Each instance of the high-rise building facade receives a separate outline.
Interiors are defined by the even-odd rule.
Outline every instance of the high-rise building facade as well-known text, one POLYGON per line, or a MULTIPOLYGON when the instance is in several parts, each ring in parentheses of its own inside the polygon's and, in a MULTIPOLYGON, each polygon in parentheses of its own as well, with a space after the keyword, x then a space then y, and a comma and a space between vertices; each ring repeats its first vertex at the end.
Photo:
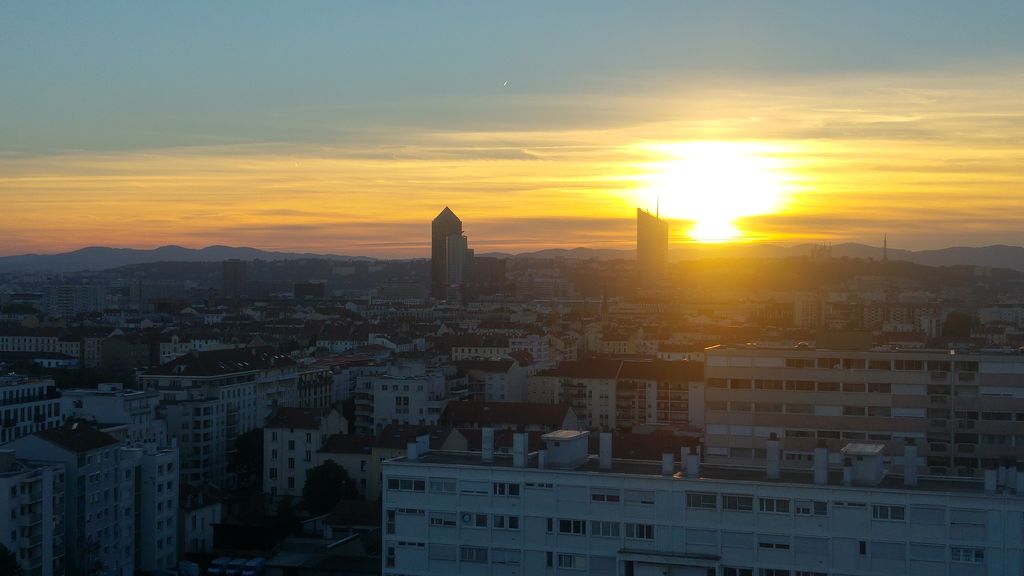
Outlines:
POLYGON ((462 235, 462 221, 446 206, 432 222, 431 278, 431 295, 438 299, 444 299, 447 294, 448 286, 452 284, 449 262, 450 256, 450 243, 454 242, 459 243, 459 238, 463 247, 465 246, 465 239, 462 235), (450 241, 450 237, 455 237, 456 241, 450 241))
POLYGON ((667 258, 669 224, 658 217, 638 208, 636 229, 637 235, 637 266, 640 285, 646 287, 657 282, 662 278, 667 258))
POLYGON ((222 293, 225 298, 238 298, 244 294, 247 277, 247 262, 236 259, 223 261, 222 266, 223 282, 222 293))

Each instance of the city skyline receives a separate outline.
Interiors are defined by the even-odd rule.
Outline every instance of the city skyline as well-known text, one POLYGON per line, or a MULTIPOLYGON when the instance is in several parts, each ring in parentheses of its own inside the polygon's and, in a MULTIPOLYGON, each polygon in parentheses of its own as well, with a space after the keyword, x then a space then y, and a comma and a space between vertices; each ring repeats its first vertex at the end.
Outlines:
POLYGON ((910 2, 880 10, 870 5, 666 4, 635 9, 567 3, 538 12, 489 7, 348 6, 312 4, 304 12, 267 5, 247 13, 239 7, 52 7, 44 3, 3 6, 0 68, 10 80, 0 120, 0 190, 8 219, 0 234, 2 254, 62 252, 84 246, 249 245, 266 249, 424 258, 430 249, 422 223, 446 203, 475 224, 474 243, 482 252, 583 246, 630 248, 634 208, 653 209, 659 196, 662 216, 673 221, 672 246, 699 241, 874 243, 886 231, 899 230, 901 248, 1022 244, 1020 89, 1024 42, 1014 27, 1023 8, 1010 2, 975 6, 910 2))

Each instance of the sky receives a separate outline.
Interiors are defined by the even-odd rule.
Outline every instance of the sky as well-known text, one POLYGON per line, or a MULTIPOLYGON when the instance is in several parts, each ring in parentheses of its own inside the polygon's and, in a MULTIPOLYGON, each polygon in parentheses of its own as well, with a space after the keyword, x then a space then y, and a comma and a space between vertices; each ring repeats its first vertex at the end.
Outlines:
POLYGON ((429 254, 429 221, 447 204, 458 214, 475 250, 517 252, 553 247, 632 248, 637 205, 672 220, 672 243, 681 248, 698 241, 795 243, 851 241, 909 249, 1024 242, 1024 2, 886 2, 444 2, 59 2, 25 1, 0 2, 0 255, 59 252, 94 245, 128 247, 242 245, 266 249, 395 257, 429 254))

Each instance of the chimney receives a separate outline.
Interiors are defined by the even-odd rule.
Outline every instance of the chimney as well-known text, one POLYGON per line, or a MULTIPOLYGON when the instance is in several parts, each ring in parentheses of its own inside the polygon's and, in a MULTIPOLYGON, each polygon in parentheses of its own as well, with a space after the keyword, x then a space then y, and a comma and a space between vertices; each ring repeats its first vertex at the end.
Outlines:
POLYGON ((907 438, 906 444, 904 448, 903 465, 904 484, 907 486, 916 486, 918 482, 917 473, 917 468, 918 450, 914 438, 907 438))
POLYGON ((538 468, 542 469, 546 467, 547 463, 547 449, 540 449, 538 452, 538 468))
POLYGON ((682 471, 689 474, 688 469, 689 464, 688 462, 689 448, 685 446, 680 448, 680 466, 682 471))
POLYGON ((700 474, 700 446, 694 446, 686 458, 686 475, 690 478, 699 478, 700 474))
POLYGON ((526 466, 527 446, 527 434, 524 433, 517 432, 513 434, 513 466, 516 467, 521 468, 526 466))
POLYGON ((826 442, 822 439, 819 439, 818 444, 814 450, 813 457, 813 469, 814 483, 818 485, 826 485, 828 482, 828 463, 829 453, 826 442))
POLYGON ((766 459, 767 477, 770 479, 778 479, 780 476, 780 468, 781 452, 779 439, 776 433, 771 433, 769 438, 766 443, 766 459))
POLYGON ((609 432, 601 432, 599 438, 599 468, 602 470, 610 470, 612 466, 612 434, 609 432))
POLYGON ((494 461, 494 429, 489 427, 481 429, 481 456, 482 462, 491 463, 494 461))
POLYGON ((408 461, 413 462, 418 461, 419 451, 419 445, 418 441, 407 442, 407 452, 406 456, 408 461))
POLYGON ((998 470, 993 468, 988 468, 984 470, 984 489, 987 494, 994 494, 997 490, 998 470))
POLYGON ((418 449, 420 455, 426 454, 430 449, 430 437, 429 433, 417 436, 418 449))
POLYGON ((853 468, 852 459, 849 457, 845 457, 843 460, 843 474, 842 481, 844 486, 851 486, 853 482, 853 468))
POLYGON ((672 476, 674 472, 674 454, 670 452, 662 454, 662 469, 661 471, 663 476, 672 476))

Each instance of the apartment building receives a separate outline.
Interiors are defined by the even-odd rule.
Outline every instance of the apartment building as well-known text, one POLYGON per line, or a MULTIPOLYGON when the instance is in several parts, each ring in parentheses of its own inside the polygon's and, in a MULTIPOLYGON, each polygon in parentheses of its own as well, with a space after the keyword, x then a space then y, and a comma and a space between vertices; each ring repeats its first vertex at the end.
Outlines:
POLYGON ((64 467, 59 464, 49 464, 17 459, 14 450, 0 450, 0 509, 6 512, 0 516, 0 543, 12 552, 26 575, 58 576, 65 574, 64 525, 65 506, 64 483, 64 467))
POLYGON ((53 380, 33 378, 16 375, 0 376, 0 440, 0 444, 43 430, 60 426, 64 418, 61 408, 61 396, 53 380))
POLYGON ((138 480, 136 484, 137 519, 135 528, 138 532, 136 559, 137 569, 150 571, 175 569, 178 561, 177 533, 178 529, 179 457, 177 447, 158 447, 152 441, 134 449, 137 464, 136 473, 138 480))
POLYGON ((477 359, 457 361, 452 364, 461 372, 467 375, 471 396, 481 400, 491 402, 523 402, 526 398, 526 370, 513 359, 477 359))
POLYGON ((44 430, 15 440, 7 445, 22 459, 30 458, 34 461, 63 465, 65 501, 64 525, 67 575, 72 576, 85 576, 97 573, 124 576, 133 576, 136 566, 136 457, 123 451, 123 443, 112 436, 86 424, 74 424, 69 426, 44 430))
POLYGON ((181 455, 181 481, 197 485, 203 482, 212 482, 224 488, 233 482, 227 471, 227 464, 238 436, 263 426, 266 416, 275 404, 274 398, 298 396, 296 387, 297 365, 288 357, 275 354, 269 348, 247 348, 190 353, 139 376, 140 386, 160 394, 162 412, 167 421, 169 437, 178 439, 181 455))
POLYGON ((887 453, 899 454, 908 438, 917 442, 929 474, 976 476, 1003 457, 1024 458, 1024 355, 955 353, 945 350, 841 350, 745 347, 708 349, 706 353, 705 378, 706 457, 709 463, 763 463, 765 443, 772 433, 783 440, 783 466, 806 466, 818 441, 823 440, 833 452, 846 443, 868 441, 885 444, 887 453))
POLYGON ((827 447, 820 446, 813 464, 800 470, 779 468, 780 445, 773 439, 766 467, 711 466, 701 463, 699 452, 665 453, 660 461, 613 459, 610 434, 601 434, 599 456, 587 455, 588 432, 558 431, 544 435, 545 449, 527 453, 525 434, 517 434, 511 454, 447 452, 428 449, 425 437, 408 443, 406 456, 383 462, 384 537, 381 567, 385 575, 665 575, 765 576, 974 575, 1015 574, 1024 570, 1024 544, 1019 535, 1024 526, 1024 476, 1013 466, 987 472, 984 480, 921 476, 912 471, 903 477, 889 473, 882 444, 850 443, 840 450, 841 465, 831 466, 827 447))
POLYGON ((700 424, 702 417, 701 404, 690 406, 690 394, 699 395, 703 387, 703 365, 697 362, 639 361, 612 359, 595 359, 585 361, 563 362, 556 368, 540 372, 528 381, 528 402, 551 403, 563 402, 571 404, 579 419, 581 428, 597 430, 640 430, 653 426, 683 427, 700 424))
POLYGON ((316 454, 332 435, 347 432, 348 424, 342 415, 335 409, 305 408, 279 408, 269 417, 263 430, 263 491, 275 497, 288 496, 301 497, 308 472, 318 465, 316 454))
POLYGON ((132 443, 153 442, 161 446, 168 444, 166 422, 157 418, 157 411, 160 401, 160 393, 153 390, 139 390, 127 389, 121 383, 99 383, 96 389, 66 389, 62 391, 61 401, 63 412, 66 416, 90 421, 104 425, 117 424, 126 426, 125 440, 132 443))

